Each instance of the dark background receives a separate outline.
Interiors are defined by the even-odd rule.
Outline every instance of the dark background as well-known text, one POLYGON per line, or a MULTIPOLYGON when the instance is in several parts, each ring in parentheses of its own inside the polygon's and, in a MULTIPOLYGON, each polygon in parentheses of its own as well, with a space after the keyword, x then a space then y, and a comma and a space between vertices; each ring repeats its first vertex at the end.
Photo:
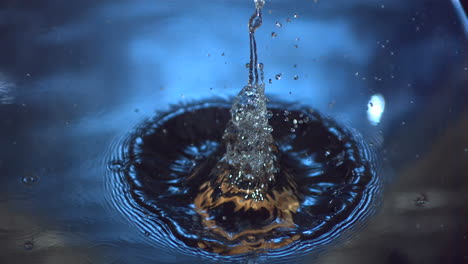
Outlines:
MULTIPOLYGON (((186 256, 175 250, 164 250, 156 246, 135 228, 130 221, 112 207, 110 201, 111 191, 105 188, 106 174, 105 160, 116 141, 142 120, 153 115, 155 110, 167 110, 170 104, 235 95, 247 81, 248 44, 247 21, 253 11, 253 1, 223 0, 185 1, 181 0, 161 1, 64 1, 60 0, 24 1, 2 0, 0 7, 0 263, 171 263, 205 263, 195 256, 186 256)), ((319 0, 277 1, 267 1, 264 12, 264 24, 257 32, 259 60, 265 64, 265 78, 274 80, 265 88, 270 97, 307 104, 359 131, 375 148, 382 161, 381 174, 385 181, 382 207, 365 228, 331 249, 319 259, 320 263, 468 263, 468 22, 459 1, 423 0, 319 0), (387 101, 380 125, 374 127, 366 120, 368 98, 379 92, 387 101), (275 80, 274 75, 282 73, 282 80, 275 80), (274 25, 277 20, 282 24, 281 28, 274 25)), ((297 262, 310 263, 308 257, 297 262)))

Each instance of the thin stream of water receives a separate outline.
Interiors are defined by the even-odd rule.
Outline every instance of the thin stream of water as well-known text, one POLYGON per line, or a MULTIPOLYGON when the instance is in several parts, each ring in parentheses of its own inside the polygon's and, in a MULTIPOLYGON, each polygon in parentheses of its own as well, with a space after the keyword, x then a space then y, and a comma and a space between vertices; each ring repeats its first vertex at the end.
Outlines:
MULTIPOLYGON (((265 3, 264 1, 259 1, 255 0, 255 4, 256 8, 255 11, 249 20, 248 29, 249 27, 250 51, 249 76, 249 85, 257 85, 259 81, 258 69, 263 70, 263 65, 258 64, 257 47, 255 37, 255 32, 262 24, 262 9, 265 3)), ((263 82, 263 77, 260 81, 263 82)))

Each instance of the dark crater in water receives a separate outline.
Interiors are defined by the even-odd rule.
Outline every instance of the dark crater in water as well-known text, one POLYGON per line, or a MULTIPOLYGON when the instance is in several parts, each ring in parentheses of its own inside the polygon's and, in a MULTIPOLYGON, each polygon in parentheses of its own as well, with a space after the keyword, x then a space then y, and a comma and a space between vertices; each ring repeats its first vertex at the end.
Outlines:
POLYGON ((107 183, 114 206, 136 224, 149 239, 159 247, 176 249, 187 254, 198 254, 214 259, 239 259, 248 255, 262 253, 266 256, 282 258, 295 257, 320 249, 341 237, 349 235, 350 231, 362 225, 366 218, 374 212, 380 187, 372 153, 359 135, 312 110, 291 105, 269 104, 273 115, 269 122, 274 129, 272 133, 277 147, 280 171, 266 200, 253 202, 234 195, 216 196, 218 186, 213 178, 213 171, 226 150, 222 136, 230 117, 230 102, 218 101, 181 106, 145 122, 123 140, 117 143, 109 164, 110 174, 107 183))

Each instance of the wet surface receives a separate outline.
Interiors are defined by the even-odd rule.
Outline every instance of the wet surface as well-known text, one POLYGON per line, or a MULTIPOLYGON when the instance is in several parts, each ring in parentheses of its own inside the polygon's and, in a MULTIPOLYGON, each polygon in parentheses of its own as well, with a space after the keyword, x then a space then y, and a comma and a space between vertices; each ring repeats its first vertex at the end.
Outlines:
MULTIPOLYGON (((251 14, 252 4, 235 1, 137 1, 103 1, 85 2, 43 1, 34 4, 11 0, 0 3, 0 247, 0 263, 205 263, 206 259, 181 251, 179 245, 164 247, 152 242, 157 234, 134 224, 137 217, 115 207, 113 197, 115 189, 107 187, 109 149, 116 149, 133 129, 159 111, 168 111, 170 106, 217 97, 225 99, 235 95, 246 83, 248 44, 246 21, 251 14)), ((267 96, 282 102, 296 102, 313 108, 361 134, 382 159, 381 171, 384 182, 382 205, 371 218, 350 236, 329 245, 318 255, 310 253, 293 261, 308 264, 312 259, 324 263, 463 263, 467 261, 468 211, 467 205, 468 123, 468 74, 467 35, 461 12, 453 6, 455 1, 320 1, 267 2, 264 10, 263 25, 256 34, 260 59, 264 63, 267 96), (369 100, 377 93, 385 98, 385 109, 375 126, 368 118, 369 100)), ((274 263, 273 259, 259 256, 257 263, 274 263)), ((117 163, 109 167, 116 169, 126 165, 117 163)))

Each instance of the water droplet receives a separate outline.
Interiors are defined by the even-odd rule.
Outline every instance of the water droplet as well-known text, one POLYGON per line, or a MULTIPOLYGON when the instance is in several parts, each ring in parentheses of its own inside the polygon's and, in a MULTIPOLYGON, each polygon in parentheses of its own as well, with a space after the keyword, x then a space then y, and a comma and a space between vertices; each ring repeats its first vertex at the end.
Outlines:
POLYGON ((286 20, 287 23, 290 23, 291 21, 290 17, 289 19, 288 17, 286 20))
POLYGON ((262 63, 260 63, 257 65, 258 69, 263 70, 264 68, 264 64, 262 63))
POLYGON ((250 63, 246 63, 245 66, 245 68, 250 68, 250 63))
POLYGON ((294 48, 298 48, 298 45, 296 44, 295 43, 294 48))
POLYGON ((272 38, 276 38, 277 37, 277 33, 276 32, 272 32, 271 35, 272 38))
POLYGON ((108 166, 109 170, 114 171, 114 172, 121 171, 124 167, 124 162, 120 160, 113 160, 115 161, 111 161, 108 166))
POLYGON ((355 75, 356 77, 359 76, 359 72, 356 72, 355 75))
POLYGON ((265 1, 263 0, 254 0, 255 5, 256 9, 262 9, 264 7, 265 3, 265 1))
POLYGON ((23 176, 22 181, 25 185, 32 185, 36 183, 38 179, 36 175, 32 174, 28 174, 28 175, 23 176))
POLYGON ((276 81, 277 80, 280 80, 282 76, 282 73, 278 74, 275 76, 276 81))
POLYGON ((221 56, 225 56, 225 53, 223 52, 222 51, 221 56))
POLYGON ((407 122, 403 121, 402 120, 401 125, 405 126, 403 125, 406 125, 406 123, 407 122))
POLYGON ((283 27, 282 26, 282 24, 278 21, 276 21, 275 25, 279 28, 283 27))
POLYGON ((34 243, 31 241, 26 241, 24 244, 24 249, 29 251, 33 249, 34 247, 34 243))
POLYGON ((381 8, 384 9, 385 7, 384 3, 383 5, 382 3, 381 8))
POLYGON ((272 84, 272 79, 271 78, 268 80, 269 84, 272 84))
POLYGON ((299 78, 299 76, 295 75, 294 75, 293 79, 296 80, 300 79, 299 78))
POLYGON ((290 129, 291 133, 295 133, 293 132, 297 131, 293 128, 290 129))
POLYGON ((299 16, 298 14, 294 14, 293 16, 296 20, 299 16))
POLYGON ((419 207, 423 207, 424 206, 426 202, 428 202, 427 196, 425 194, 421 193, 414 201, 415 206, 419 207))

